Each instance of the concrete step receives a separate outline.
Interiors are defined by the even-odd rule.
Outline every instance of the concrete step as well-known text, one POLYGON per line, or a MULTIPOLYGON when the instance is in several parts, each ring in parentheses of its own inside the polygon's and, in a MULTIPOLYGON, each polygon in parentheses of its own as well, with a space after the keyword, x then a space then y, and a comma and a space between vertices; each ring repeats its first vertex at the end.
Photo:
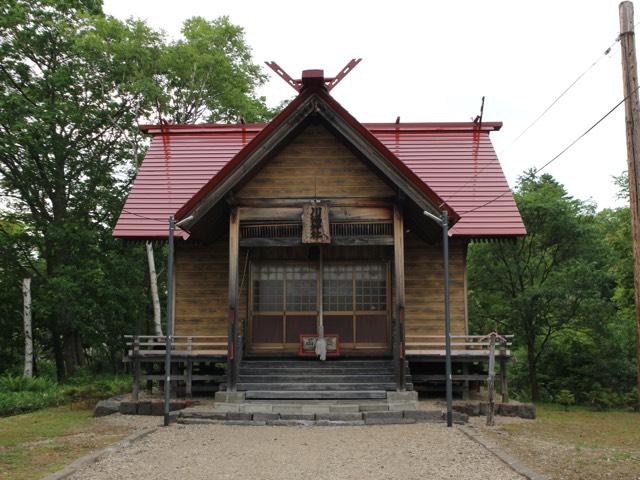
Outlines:
POLYGON ((360 390, 338 391, 311 391, 307 390, 303 391, 281 391, 269 390, 265 391, 257 390, 251 390, 246 392, 246 399, 276 399, 343 399, 386 399, 386 391, 382 390, 360 390))
POLYGON ((240 391, 266 390, 287 391, 320 391, 375 390, 392 390, 396 388, 395 384, 391 382, 385 383, 380 382, 356 383, 313 383, 292 382, 288 383, 238 383, 236 388, 240 391))

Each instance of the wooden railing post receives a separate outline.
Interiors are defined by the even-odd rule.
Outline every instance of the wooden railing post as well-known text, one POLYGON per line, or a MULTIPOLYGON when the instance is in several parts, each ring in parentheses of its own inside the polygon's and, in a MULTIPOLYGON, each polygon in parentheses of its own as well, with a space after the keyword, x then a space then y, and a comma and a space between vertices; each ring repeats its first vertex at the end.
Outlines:
POLYGON ((133 340, 132 351, 134 374, 132 396, 133 401, 137 401, 139 397, 140 381, 141 372, 140 371, 140 357, 139 353, 140 349, 140 341, 138 336, 136 335, 133 340))
POLYGON ((192 338, 190 335, 187 339, 187 351, 188 353, 186 365, 186 394, 187 398, 192 398, 192 375, 193 363, 191 358, 192 348, 192 338))
POLYGON ((508 403, 509 401, 508 385, 507 372, 507 341, 501 341, 500 346, 500 373, 501 389, 502 403, 508 403))
POLYGON ((488 391, 488 408, 486 424, 488 426, 495 426, 495 421, 494 417, 495 411, 494 391, 495 389, 495 344, 496 336, 494 332, 488 337, 490 338, 489 357, 488 391))

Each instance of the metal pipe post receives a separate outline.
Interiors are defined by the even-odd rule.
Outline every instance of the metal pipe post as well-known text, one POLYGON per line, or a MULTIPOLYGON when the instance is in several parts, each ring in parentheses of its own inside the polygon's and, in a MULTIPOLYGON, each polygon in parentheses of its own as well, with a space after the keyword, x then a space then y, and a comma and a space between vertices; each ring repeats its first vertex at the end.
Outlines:
POLYGON ((173 322, 173 278, 174 256, 174 235, 176 224, 173 214, 169 219, 168 254, 167 277, 167 311, 166 316, 167 320, 165 342, 165 373, 164 396, 164 426, 169 426, 170 420, 170 401, 171 393, 170 389, 171 375, 171 356, 172 344, 173 322))
POLYGON ((448 223, 448 214, 445 209, 442 214, 443 254, 444 276, 444 291, 445 313, 445 343, 446 395, 447 411, 446 418, 448 427, 452 427, 452 371, 451 348, 451 330, 450 307, 449 276, 449 246, 448 223))

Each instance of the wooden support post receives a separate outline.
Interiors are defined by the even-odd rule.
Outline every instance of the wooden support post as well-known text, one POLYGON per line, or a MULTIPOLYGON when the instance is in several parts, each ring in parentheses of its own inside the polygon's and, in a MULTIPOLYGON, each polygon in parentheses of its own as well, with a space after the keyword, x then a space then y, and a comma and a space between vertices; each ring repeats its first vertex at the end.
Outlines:
POLYGON ((495 401, 494 397, 495 389, 495 343, 496 337, 494 332, 490 336, 489 359, 488 388, 488 408, 486 424, 488 426, 495 426, 495 401))
POLYGON ((151 395, 153 392, 153 381, 150 377, 150 375, 153 375, 153 363, 146 363, 145 371, 146 385, 145 387, 148 394, 151 395))
POLYGON ((137 401, 139 397, 141 369, 140 361, 139 357, 140 343, 139 337, 136 335, 133 340, 132 352, 134 373, 132 396, 133 401, 137 401))
POLYGON ((193 364, 192 360, 190 356, 192 351, 192 338, 190 335, 187 339, 187 349, 188 355, 186 363, 186 398, 192 398, 192 374, 193 364))
POLYGON ((404 263, 404 227, 402 206, 396 204, 393 211, 394 229, 394 283, 395 299, 393 333, 393 350, 396 384, 397 391, 404 391, 405 387, 404 322, 405 300, 404 263))
POLYGON ((637 65, 635 46, 633 2, 624 1, 619 4, 620 30, 620 37, 625 103, 626 134, 627 140, 628 177, 632 230, 632 241, 634 264, 635 303, 636 307, 637 365, 637 384, 638 402, 640 406, 640 103, 639 99, 637 65))
POLYGON ((227 391, 236 391, 237 373, 237 369, 239 361, 237 347, 237 324, 238 291, 239 243, 239 227, 240 221, 238 209, 235 207, 230 210, 229 227, 229 273, 228 277, 229 281, 228 293, 229 297, 228 340, 227 367, 227 391))
MULTIPOLYGON (((463 400, 469 400, 469 395, 470 391, 469 386, 469 381, 470 380, 466 379, 463 382, 463 400)), ((464 376, 468 376, 469 372, 468 364, 465 361, 462 366, 462 372, 464 376)))

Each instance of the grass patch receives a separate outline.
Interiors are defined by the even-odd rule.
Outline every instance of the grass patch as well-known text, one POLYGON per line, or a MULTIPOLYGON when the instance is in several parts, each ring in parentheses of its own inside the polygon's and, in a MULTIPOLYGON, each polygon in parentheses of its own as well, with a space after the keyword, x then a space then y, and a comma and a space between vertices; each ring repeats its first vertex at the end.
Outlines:
POLYGON ((73 405, 67 405, 40 410, 36 412, 0 418, 0 479, 37 479, 47 474, 58 470, 77 458, 93 450, 101 448, 118 440, 130 432, 130 428, 107 426, 98 419, 92 418, 90 410, 73 405))
POLYGON ((591 448, 614 448, 627 449, 640 448, 640 414, 626 411, 618 411, 596 412, 585 407, 575 406, 566 411, 563 407, 551 404, 538 404, 537 409, 538 421, 525 424, 515 424, 505 425, 501 428, 507 431, 515 432, 526 430, 543 438, 548 438, 566 442, 576 447, 591 448))
POLYGON ((537 409, 537 419, 533 421, 519 421, 502 423, 495 429, 486 430, 503 448, 526 463, 532 468, 553 478, 561 478, 569 480, 588 479, 621 479, 638 480, 640 469, 640 413, 627 411, 594 411, 586 407, 572 406, 566 412, 563 406, 550 404, 538 404, 537 409))

